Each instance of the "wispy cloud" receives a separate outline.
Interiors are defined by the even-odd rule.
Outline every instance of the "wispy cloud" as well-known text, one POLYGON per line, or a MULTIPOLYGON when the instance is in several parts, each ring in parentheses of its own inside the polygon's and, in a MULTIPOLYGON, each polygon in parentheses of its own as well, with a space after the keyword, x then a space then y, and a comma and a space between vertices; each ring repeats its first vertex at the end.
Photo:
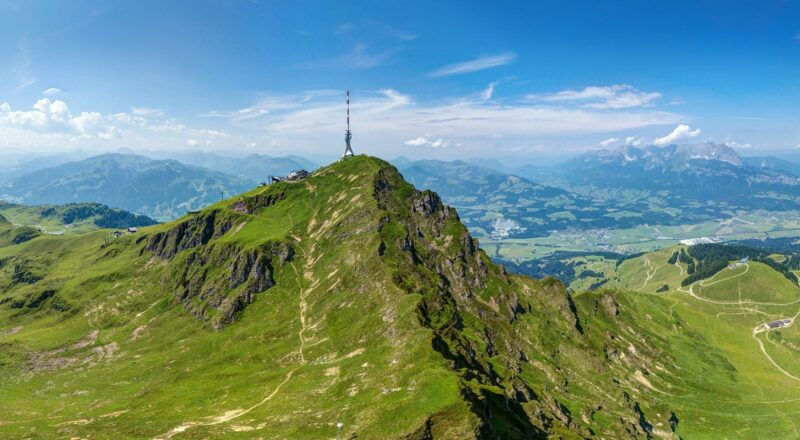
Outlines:
POLYGON ((515 60, 516 54, 510 52, 501 54, 488 56, 483 56, 473 60, 453 64, 441 67, 429 73, 430 77, 444 77, 469 73, 493 68, 509 64, 515 60))
MULTIPOLYGON (((48 149, 70 147, 103 149, 110 145, 135 145, 140 149, 175 149, 200 148, 207 149, 244 148, 281 153, 302 151, 307 154, 328 154, 339 149, 344 128, 344 90, 310 90, 292 94, 262 94, 250 105, 239 109, 209 111, 193 125, 170 117, 165 111, 144 107, 135 107, 119 113, 106 114, 92 111, 75 112, 61 99, 44 98, 28 109, 19 110, 6 103, 0 103, 0 142, 17 147, 48 149)), ((458 96, 447 96, 434 100, 418 101, 412 96, 393 89, 352 91, 351 126, 354 133, 354 148, 376 154, 395 154, 410 147, 441 150, 446 147, 458 147, 473 154, 522 145, 540 145, 543 138, 592 136, 599 134, 615 134, 647 127, 678 124, 684 117, 674 113, 645 108, 616 110, 587 108, 551 103, 542 105, 514 97, 500 98, 494 96, 494 88, 491 84, 485 89, 458 96)))
MULTIPOLYGON (((541 137, 564 136, 578 136, 599 133, 611 133, 652 126, 677 124, 683 117, 672 113, 643 109, 635 110, 600 110, 549 105, 543 106, 510 98, 508 102, 483 99, 488 95, 486 90, 464 96, 454 96, 431 102, 417 102, 410 96, 390 89, 370 93, 357 91, 352 96, 351 121, 355 145, 373 145, 372 153, 382 150, 398 152, 395 148, 405 146, 440 148, 447 146, 465 145, 469 148, 485 148, 488 143, 495 145, 534 143, 541 137)), ((324 145, 336 145, 344 125, 343 115, 344 105, 342 92, 334 94, 297 94, 266 96, 254 105, 238 110, 223 112, 210 112, 205 115, 229 118, 233 124, 272 139, 280 139, 280 144, 317 151, 324 145)))
POLYGON ((42 94, 46 96, 54 96, 58 95, 62 93, 62 90, 58 88, 49 88, 42 91, 42 94))
POLYGON ((746 149, 750 149, 754 148, 752 144, 748 143, 740 143, 735 141, 729 140, 723 144, 731 148, 746 149))
POLYGON ((349 33, 353 30, 353 26, 349 23, 345 23, 336 27, 335 31, 334 29, 334 34, 340 35, 349 33))
POLYGON ((34 84, 37 80, 33 75, 31 71, 31 65, 30 46, 28 40, 23 38, 18 44, 18 48, 20 55, 20 61, 14 69, 17 77, 17 86, 15 87, 15 91, 22 90, 34 84))
POLYGON ((395 48, 376 52, 370 51, 366 44, 360 43, 355 45, 351 51, 340 56, 310 63, 302 67, 315 67, 339 69, 370 69, 384 64, 389 61, 394 54, 400 49, 395 48))
POLYGON ((672 144, 678 141, 697 137, 701 132, 700 128, 692 130, 690 126, 686 124, 679 124, 668 134, 662 137, 656 138, 653 143, 660 146, 672 144))
POLYGON ((575 103, 583 107, 599 109, 617 109, 637 107, 649 105, 655 100, 663 96, 657 92, 643 92, 630 85, 624 84, 605 86, 592 86, 579 90, 565 90, 552 94, 528 95, 527 99, 546 102, 575 103))
POLYGON ((481 94, 482 99, 485 101, 491 100, 494 94, 496 87, 498 83, 497 81, 490 83, 487 87, 481 94))
POLYGON ((161 116, 165 114, 162 110, 153 108, 145 107, 134 107, 130 110, 133 115, 145 117, 152 116, 161 116))

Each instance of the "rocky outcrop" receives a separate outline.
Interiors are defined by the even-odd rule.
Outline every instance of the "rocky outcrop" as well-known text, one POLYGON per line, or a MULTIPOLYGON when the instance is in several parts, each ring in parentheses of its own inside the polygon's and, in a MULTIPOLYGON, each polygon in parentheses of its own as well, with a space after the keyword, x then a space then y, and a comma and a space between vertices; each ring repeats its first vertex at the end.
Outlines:
MULTIPOLYGON (((433 331, 432 346, 462 378, 462 394, 480 421, 477 436, 483 438, 538 438, 545 434, 543 425, 535 423, 522 404, 536 398, 536 393, 512 373, 519 370, 518 362, 527 357, 509 342, 509 336, 503 329, 519 315, 527 312, 505 271, 491 265, 475 240, 461 223, 455 210, 443 204, 438 195, 429 191, 417 191, 410 187, 393 168, 386 167, 376 175, 373 194, 379 205, 388 215, 377 225, 382 239, 378 254, 395 269, 394 282, 405 291, 421 295, 418 310, 419 321, 433 331), (466 316, 486 323, 481 334, 472 333, 467 337, 466 316), (505 376, 497 371, 492 357, 504 359, 508 371, 505 376), (504 427, 500 428, 494 421, 502 418, 504 427)), ((418 437, 426 438, 424 429, 418 437)))
POLYGON ((145 250, 153 253, 162 258, 171 258, 179 252, 207 244, 211 240, 220 237, 229 231, 238 221, 243 223, 244 219, 237 219, 229 215, 222 215, 220 211, 211 211, 200 215, 192 216, 187 220, 180 223, 167 231, 154 234, 148 238, 145 250))
POLYGON ((293 248, 284 242, 273 242, 254 249, 244 250, 230 244, 221 244, 205 246, 190 251, 172 264, 172 270, 164 277, 176 298, 192 316, 208 323, 217 330, 235 321, 243 310, 254 301, 256 294, 264 292, 276 284, 273 276, 275 267, 285 265, 293 257, 293 248))
POLYGON ((214 241, 229 232, 235 225, 243 223, 247 220, 229 212, 211 211, 200 215, 194 216, 166 231, 139 238, 146 243, 141 252, 150 252, 163 259, 169 260, 169 269, 163 277, 164 285, 171 289, 175 297, 192 316, 207 323, 217 330, 235 321, 243 310, 254 301, 256 294, 263 292, 274 286, 274 268, 285 264, 295 255, 291 245, 282 241, 269 242, 258 247, 245 249, 241 245, 214 241))
POLYGON ((251 197, 242 197, 232 205, 232 209, 237 212, 247 214, 253 214, 262 209, 272 206, 282 200, 286 197, 286 193, 282 191, 272 191, 268 190, 251 197))

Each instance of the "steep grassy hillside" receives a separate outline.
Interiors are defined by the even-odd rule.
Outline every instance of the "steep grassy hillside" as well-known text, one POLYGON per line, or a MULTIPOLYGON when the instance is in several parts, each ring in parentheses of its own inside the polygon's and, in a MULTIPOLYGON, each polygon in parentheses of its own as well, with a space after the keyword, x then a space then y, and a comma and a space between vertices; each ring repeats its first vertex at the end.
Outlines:
MULTIPOLYGON (((434 193, 416 191, 387 163, 371 157, 354 157, 321 169, 307 180, 264 187, 218 203, 172 223, 157 225, 108 243, 104 232, 40 238, 0 249, 0 437, 195 438, 333 438, 341 420, 344 438, 543 438, 548 437, 667 438, 787 436, 798 416, 787 409, 797 384, 770 365, 741 365, 758 352, 732 343, 753 330, 739 326, 740 315, 722 318, 714 329, 706 322, 717 310, 684 294, 675 298, 630 292, 589 292, 570 296, 559 282, 511 275, 489 261, 456 216, 434 193)), ((790 358, 794 335, 788 333, 777 357, 790 358)))

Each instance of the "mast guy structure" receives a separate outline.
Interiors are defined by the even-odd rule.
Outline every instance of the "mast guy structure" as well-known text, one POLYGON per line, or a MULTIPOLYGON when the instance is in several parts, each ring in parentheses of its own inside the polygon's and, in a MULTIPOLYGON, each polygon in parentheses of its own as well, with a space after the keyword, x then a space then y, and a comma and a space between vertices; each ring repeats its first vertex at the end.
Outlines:
POLYGON ((354 154, 351 145, 352 134, 350 130, 350 118, 349 107, 350 101, 349 94, 349 90, 347 90, 346 95, 346 112, 347 116, 346 125, 345 140, 346 146, 345 151, 343 157, 353 156, 354 154))

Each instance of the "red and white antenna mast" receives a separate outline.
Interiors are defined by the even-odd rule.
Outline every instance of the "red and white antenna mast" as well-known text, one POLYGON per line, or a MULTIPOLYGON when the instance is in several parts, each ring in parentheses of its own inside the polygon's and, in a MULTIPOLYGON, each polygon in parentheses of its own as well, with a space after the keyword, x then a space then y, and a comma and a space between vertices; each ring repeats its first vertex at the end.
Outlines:
POLYGON ((346 147, 344 157, 350 156, 354 155, 351 145, 352 134, 350 130, 350 113, 349 109, 350 103, 350 97, 349 90, 347 90, 346 95, 346 128, 345 137, 346 147))

